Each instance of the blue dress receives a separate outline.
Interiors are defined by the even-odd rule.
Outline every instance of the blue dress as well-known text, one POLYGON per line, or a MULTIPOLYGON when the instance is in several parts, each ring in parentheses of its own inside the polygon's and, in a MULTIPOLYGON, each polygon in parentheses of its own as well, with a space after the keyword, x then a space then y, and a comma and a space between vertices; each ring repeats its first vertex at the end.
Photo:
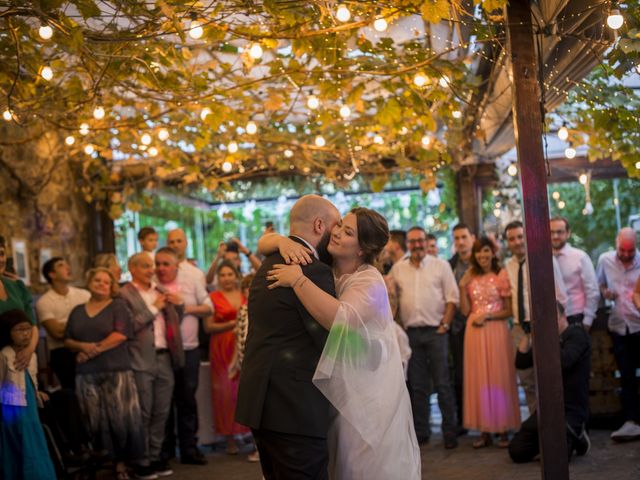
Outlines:
POLYGON ((0 478, 20 480, 52 480, 56 477, 41 423, 39 419, 35 389, 28 373, 25 370, 27 407, 0 404, 0 478))

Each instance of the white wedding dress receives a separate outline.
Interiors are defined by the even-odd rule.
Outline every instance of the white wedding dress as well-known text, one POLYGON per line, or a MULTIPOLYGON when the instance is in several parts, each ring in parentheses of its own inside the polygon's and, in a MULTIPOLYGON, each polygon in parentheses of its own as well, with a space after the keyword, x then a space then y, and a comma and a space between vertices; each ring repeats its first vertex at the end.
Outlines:
POLYGON ((363 265, 354 273, 336 279, 336 290, 340 305, 312 381, 335 407, 337 413, 330 423, 328 436, 329 454, 329 475, 332 480, 419 480, 421 476, 421 459, 413 424, 412 413, 386 288, 383 277, 373 266, 363 265))

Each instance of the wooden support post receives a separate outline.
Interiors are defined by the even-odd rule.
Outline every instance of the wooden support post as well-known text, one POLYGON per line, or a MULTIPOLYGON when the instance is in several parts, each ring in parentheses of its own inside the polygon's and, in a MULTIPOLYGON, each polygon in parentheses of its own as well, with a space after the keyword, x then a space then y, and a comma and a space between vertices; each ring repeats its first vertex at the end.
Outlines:
POLYGON ((522 192, 530 291, 530 315, 532 320, 534 361, 537 386, 537 405, 542 474, 543 480, 564 480, 569 478, 565 420, 555 293, 551 250, 546 172, 542 141, 543 131, 537 63, 532 24, 532 16, 529 0, 510 0, 507 10, 508 40, 512 66, 513 82, 513 105, 514 125, 522 192))

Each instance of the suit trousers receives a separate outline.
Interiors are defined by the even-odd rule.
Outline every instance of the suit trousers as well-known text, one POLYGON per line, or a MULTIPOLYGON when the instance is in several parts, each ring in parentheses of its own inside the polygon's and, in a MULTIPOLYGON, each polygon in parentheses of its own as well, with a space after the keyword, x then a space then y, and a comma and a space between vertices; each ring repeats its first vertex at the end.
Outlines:
POLYGON ((75 377, 76 357, 76 353, 64 347, 60 347, 50 351, 50 365, 63 389, 75 390, 75 377))
POLYGON ((170 409, 174 385, 174 375, 170 355, 167 349, 156 354, 156 363, 149 371, 135 371, 135 379, 139 397, 145 436, 146 454, 147 460, 152 462, 160 460, 160 453, 165 434, 165 428, 170 409))
POLYGON ((260 455, 260 462, 265 480, 328 480, 328 450, 326 438, 313 437, 300 435, 288 434, 267 430, 251 429, 260 455))
MULTIPOLYGON (((529 411, 530 416, 536 409, 536 388, 534 370, 533 368, 528 368, 526 369, 518 369, 516 370, 520 386, 524 389, 526 401, 529 411)), ((519 342, 525 333, 519 324, 514 324, 511 333, 512 343, 514 348, 514 352, 517 352, 519 342)))

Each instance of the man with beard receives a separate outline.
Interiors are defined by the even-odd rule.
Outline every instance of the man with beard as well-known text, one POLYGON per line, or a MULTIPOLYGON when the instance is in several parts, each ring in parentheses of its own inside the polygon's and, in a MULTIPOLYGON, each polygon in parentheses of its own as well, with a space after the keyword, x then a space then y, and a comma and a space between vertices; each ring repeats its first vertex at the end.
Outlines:
POLYGON ((616 240, 616 250, 600 255, 597 266, 597 277, 603 297, 613 302, 608 324, 613 339, 614 353, 621 375, 622 401, 625 424, 610 435, 614 441, 626 441, 640 439, 640 400, 638 396, 638 381, 635 372, 640 366, 640 311, 633 303, 634 286, 638 283, 640 276, 640 255, 636 247, 637 235, 633 229, 627 227, 620 230, 616 240))
MULTIPOLYGON (((240 423, 251 427, 259 453, 265 479, 286 478, 303 478, 326 479, 328 463, 327 434, 329 422, 329 402, 313 384, 312 379, 328 333, 304 308, 292 290, 287 288, 268 290, 267 272, 276 264, 287 263, 280 253, 273 253, 265 259, 253 280, 249 296, 248 313, 250 319, 236 407, 236 419, 240 423)), ((308 248, 313 262, 302 267, 305 276, 325 291, 335 296, 334 281, 326 248, 333 228, 341 218, 338 210, 327 200, 316 195, 308 195, 299 199, 293 207, 290 216, 290 237, 308 248)))
POLYGON ((408 367, 408 377, 415 428, 419 443, 427 443, 431 434, 429 425, 430 409, 429 401, 430 389, 429 377, 438 395, 439 406, 442 413, 442 427, 445 448, 449 449, 457 447, 456 416, 456 402, 450 378, 448 362, 449 353, 448 334, 456 307, 459 302, 459 291, 450 265, 444 260, 428 255, 426 250, 427 240, 426 232, 420 227, 412 227, 407 233, 407 241, 410 257, 395 264, 390 273, 398 288, 400 320, 408 335, 412 353, 408 367))

